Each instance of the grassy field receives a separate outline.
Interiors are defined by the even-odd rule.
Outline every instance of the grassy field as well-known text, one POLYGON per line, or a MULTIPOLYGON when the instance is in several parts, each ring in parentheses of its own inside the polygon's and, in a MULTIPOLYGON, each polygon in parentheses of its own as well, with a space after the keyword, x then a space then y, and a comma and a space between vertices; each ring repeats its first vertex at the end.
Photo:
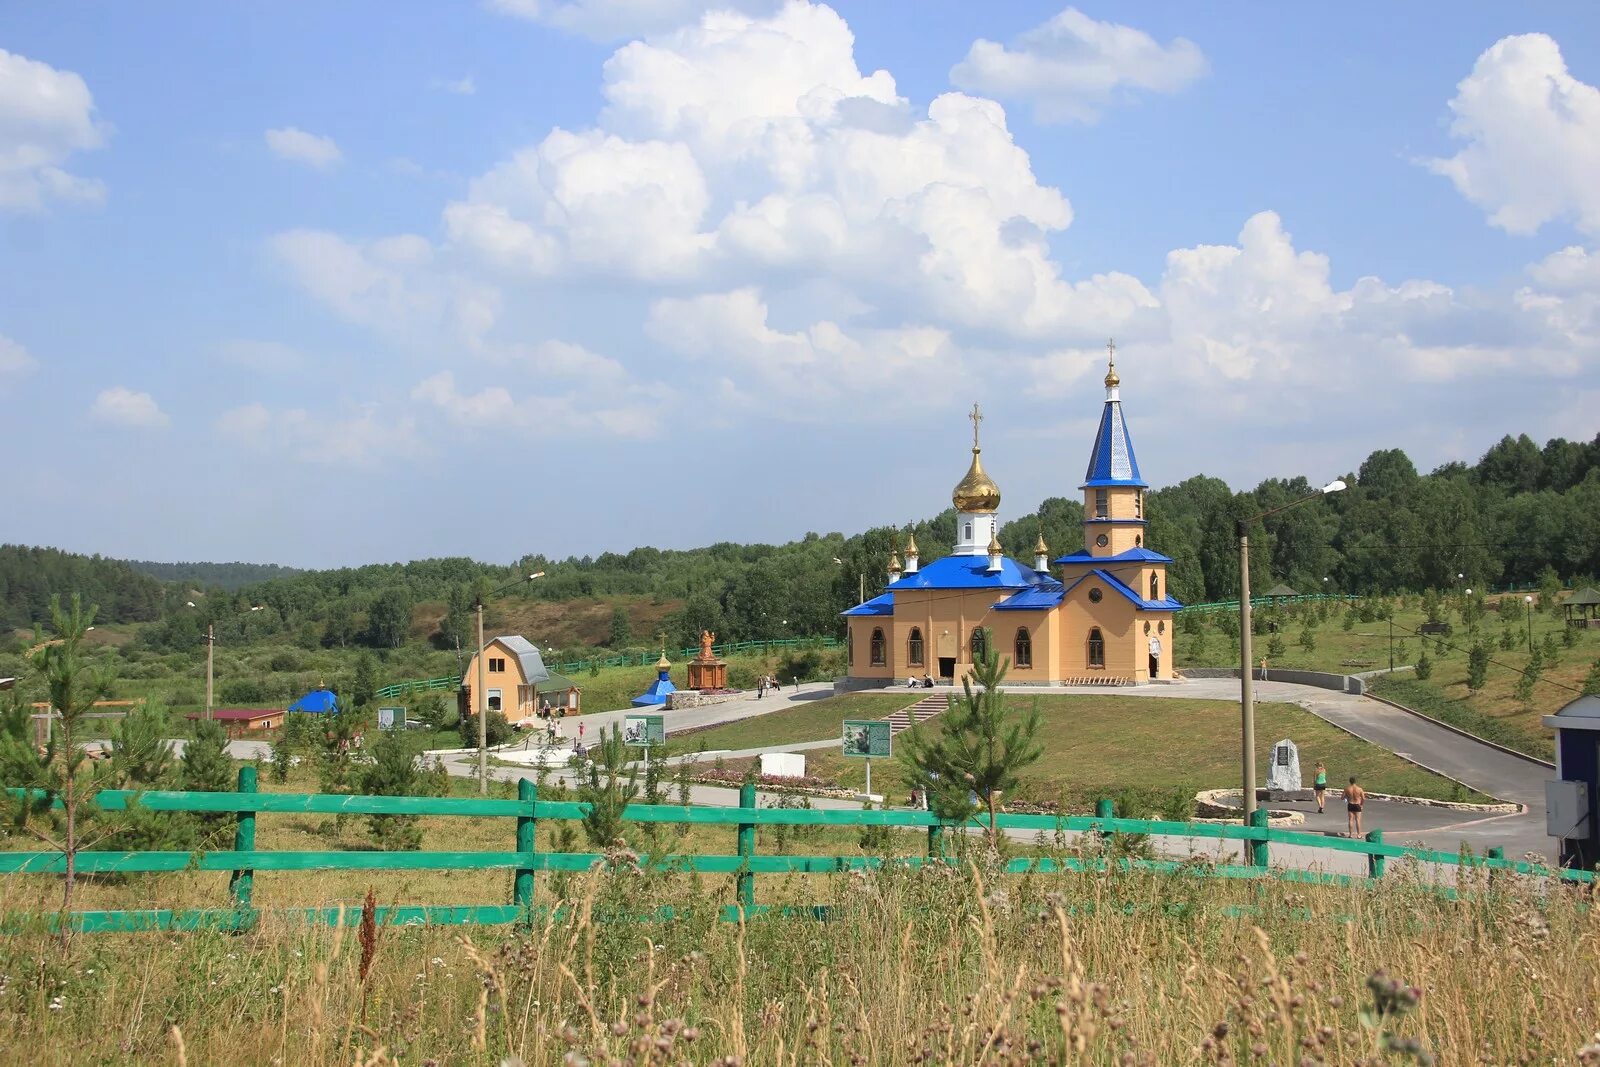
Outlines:
MULTIPOLYGON (((1095 799, 1136 790, 1192 794, 1201 789, 1237 787, 1239 715, 1237 702, 1100 695, 1010 695, 1007 707, 1024 710, 1038 702, 1044 756, 1025 772, 1025 789, 1009 801, 1057 802, 1064 793, 1075 810, 1088 810, 1095 799)), ((1324 760, 1334 783, 1354 774, 1372 791, 1446 799, 1484 799, 1478 795, 1342 731, 1292 704, 1268 703, 1256 707, 1257 767, 1263 777, 1272 744, 1287 736, 1299 746, 1303 774, 1308 780, 1317 760, 1324 760)), ((881 717, 915 700, 902 694, 855 694, 692 733, 682 739, 679 748, 736 749, 837 737, 842 719, 881 717)), ((828 748, 807 751, 807 772, 857 790, 864 785, 865 763, 828 748)), ((897 761, 878 760, 873 766, 873 789, 903 803, 907 790, 897 761)), ((923 729, 937 729, 940 719, 934 718, 923 729)))
MULTIPOLYGON (((1497 720, 1506 732, 1495 739, 1549 759, 1552 737, 1539 721, 1574 697, 1600 655, 1600 630, 1577 631, 1577 643, 1570 649, 1561 641, 1565 628, 1561 615, 1534 611, 1531 622, 1533 642, 1543 647, 1547 638, 1555 638, 1556 659, 1546 664, 1529 700, 1519 699, 1515 691, 1519 677, 1529 662, 1527 616, 1504 620, 1492 610, 1479 622, 1479 636, 1491 649, 1491 663, 1484 688, 1477 692, 1467 690, 1467 652, 1474 640, 1457 613, 1445 612, 1455 631, 1444 643, 1428 639, 1427 652, 1434 665, 1432 677, 1424 684, 1442 696, 1459 702, 1471 715, 1497 720), (1516 647, 1504 650, 1500 640, 1509 632, 1516 647)), ((1343 629, 1343 608, 1320 620, 1303 608, 1281 613, 1279 624, 1285 648, 1282 654, 1269 657, 1271 666, 1347 673, 1388 667, 1390 642, 1388 621, 1356 622, 1350 630, 1343 629), (1315 622, 1311 650, 1302 648, 1299 641, 1308 616, 1315 622)), ((1228 637, 1216 629, 1221 616, 1209 616, 1202 636, 1180 632, 1177 646, 1178 666, 1238 666, 1228 637)), ((1416 663, 1423 643, 1413 632, 1427 619, 1415 597, 1400 600, 1395 615, 1395 663, 1402 666, 1416 663)), ((1255 659, 1267 656, 1270 637, 1256 636, 1255 659)), ((1506 598, 1489 598, 1492 605, 1506 598)), ((1273 618, 1271 611, 1257 613, 1273 618)))
POLYGON ((25 931, 0 939, 0 1058, 44 1066, 115 1063, 395 1067, 423 1063, 473 1065, 665 1064, 772 1065, 1320 1063, 1593 1063, 1600 984, 1600 919, 1578 896, 1507 881, 1468 889, 1461 902, 1445 902, 1399 875, 1375 890, 1210 881, 1181 876, 1091 875, 1005 877, 977 867, 834 878, 830 883, 831 922, 776 918, 735 925, 711 921, 702 885, 684 876, 586 875, 570 884, 571 917, 525 930, 426 929, 332 932, 265 922, 251 934, 92 935, 67 943, 25 931), (597 922, 598 915, 647 903, 699 909, 675 922, 597 922))

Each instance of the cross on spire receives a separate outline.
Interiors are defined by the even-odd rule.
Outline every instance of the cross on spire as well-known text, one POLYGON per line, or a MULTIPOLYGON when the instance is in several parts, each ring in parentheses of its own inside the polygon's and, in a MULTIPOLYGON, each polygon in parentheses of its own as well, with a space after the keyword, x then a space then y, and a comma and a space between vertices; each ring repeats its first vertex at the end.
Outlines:
POLYGON ((1111 368, 1114 368, 1116 347, 1114 337, 1108 340, 1108 363, 1111 368))
POLYGON ((974 439, 973 448, 975 452, 979 449, 979 425, 984 418, 981 413, 979 406, 975 401, 972 410, 968 417, 972 420, 974 429, 974 439))

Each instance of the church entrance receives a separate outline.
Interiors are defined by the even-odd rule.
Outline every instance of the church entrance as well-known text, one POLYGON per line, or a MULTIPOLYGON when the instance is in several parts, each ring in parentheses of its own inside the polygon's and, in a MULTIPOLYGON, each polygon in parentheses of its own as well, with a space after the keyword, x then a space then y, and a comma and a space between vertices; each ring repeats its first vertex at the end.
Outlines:
POLYGON ((1150 678, 1154 679, 1159 677, 1160 665, 1158 655, 1150 655, 1148 658, 1148 669, 1150 678))
POLYGON ((954 657, 940 657, 938 661, 939 673, 941 679, 950 680, 954 679, 955 665, 956 661, 954 657))
POLYGON ((953 680, 955 671, 957 648, 957 636, 948 630, 944 630, 938 637, 937 646, 939 675, 941 679, 953 680))

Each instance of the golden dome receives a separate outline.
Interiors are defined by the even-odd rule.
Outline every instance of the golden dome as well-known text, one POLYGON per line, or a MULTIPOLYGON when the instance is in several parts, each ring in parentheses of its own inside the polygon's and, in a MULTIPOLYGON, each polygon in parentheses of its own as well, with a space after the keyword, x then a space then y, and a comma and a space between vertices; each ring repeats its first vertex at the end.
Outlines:
POLYGON ((968 472, 953 490, 952 499, 955 508, 961 512, 994 512, 998 510, 1001 498, 999 489, 982 468, 980 455, 981 449, 975 446, 972 451, 973 457, 968 472))
POLYGON ((1044 540, 1041 526, 1034 550, 1036 555, 1048 555, 1048 548, 1044 540))
POLYGON ((914 532, 908 532, 908 539, 905 550, 905 556, 909 559, 918 557, 919 551, 914 538, 914 532))
POLYGON ((897 551, 892 551, 888 569, 890 573, 901 573, 903 569, 900 560, 899 555, 897 551))
POLYGON ((990 555, 998 555, 1003 552, 1003 548, 996 534, 992 533, 991 538, 987 550, 990 555))
POLYGON ((1120 384, 1120 378, 1115 369, 1115 346, 1114 340, 1108 343, 1108 370, 1103 382, 1107 388, 1117 388, 1120 384))
POLYGON ((663 651, 656 664, 657 669, 666 670, 670 668, 670 663, 663 651))

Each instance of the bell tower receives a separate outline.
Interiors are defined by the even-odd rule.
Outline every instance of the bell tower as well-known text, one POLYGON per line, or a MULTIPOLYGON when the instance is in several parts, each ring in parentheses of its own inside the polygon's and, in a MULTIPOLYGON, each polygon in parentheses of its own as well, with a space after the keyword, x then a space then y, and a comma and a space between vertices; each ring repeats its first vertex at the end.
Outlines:
POLYGON ((1115 342, 1108 342, 1108 370, 1104 379, 1106 396, 1098 429, 1083 485, 1085 551, 1093 558, 1111 557, 1144 546, 1144 494, 1148 486, 1141 476, 1123 415, 1120 398, 1120 378, 1115 367, 1115 342))

